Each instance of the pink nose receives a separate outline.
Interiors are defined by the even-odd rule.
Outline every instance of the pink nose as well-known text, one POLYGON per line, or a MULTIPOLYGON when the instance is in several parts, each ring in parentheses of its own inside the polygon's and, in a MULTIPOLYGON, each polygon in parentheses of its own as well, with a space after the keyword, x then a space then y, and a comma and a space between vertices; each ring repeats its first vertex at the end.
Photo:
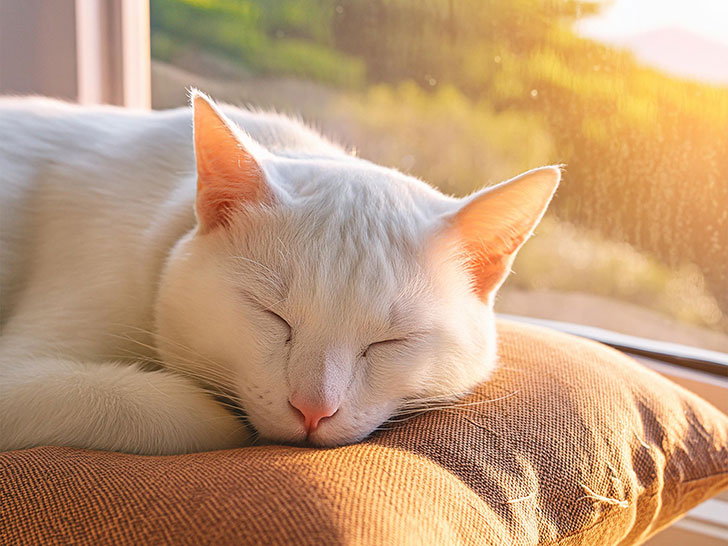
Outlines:
POLYGON ((332 405, 310 403, 294 396, 290 398, 289 403, 293 409, 297 411, 302 419, 308 434, 314 432, 322 421, 332 416, 338 411, 338 407, 330 406, 332 405))

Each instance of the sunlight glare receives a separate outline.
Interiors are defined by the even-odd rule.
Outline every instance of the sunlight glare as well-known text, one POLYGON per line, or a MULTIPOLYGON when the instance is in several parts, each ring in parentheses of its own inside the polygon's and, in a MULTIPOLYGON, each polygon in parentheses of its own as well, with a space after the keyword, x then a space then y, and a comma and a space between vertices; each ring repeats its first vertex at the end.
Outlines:
POLYGON ((580 33, 596 39, 618 43, 625 38, 648 31, 663 28, 678 28, 692 32, 708 39, 728 44, 728 0, 693 0, 689 2, 682 0, 614 0, 608 2, 600 15, 584 19, 576 25, 580 33))

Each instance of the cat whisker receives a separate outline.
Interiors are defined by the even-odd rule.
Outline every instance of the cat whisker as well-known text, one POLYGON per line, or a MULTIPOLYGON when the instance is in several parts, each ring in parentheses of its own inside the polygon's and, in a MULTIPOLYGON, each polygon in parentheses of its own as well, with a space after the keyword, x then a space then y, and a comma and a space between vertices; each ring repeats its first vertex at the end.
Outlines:
POLYGON ((470 402, 461 402, 427 404, 415 406, 418 401, 414 400, 412 406, 404 405, 397 409, 386 422, 395 423, 406 421, 423 414, 433 411, 446 411, 453 414, 466 413, 477 414, 479 412, 471 408, 504 400, 517 394, 521 391, 514 391, 503 396, 495 398, 470 402))
MULTIPOLYGON (((228 380, 229 378, 218 372, 218 369, 222 367, 216 362, 199 354, 200 360, 187 358, 176 353, 175 357, 181 361, 190 364, 199 364, 201 360, 205 363, 212 365, 215 368, 207 368, 205 372, 214 375, 217 373, 223 379, 228 380)), ((139 345, 140 346, 154 350, 154 347, 134 339, 128 336, 115 334, 108 334, 113 337, 126 340, 139 345)), ((151 361, 155 361, 163 366, 165 364, 160 360, 151 358, 147 355, 139 354, 136 356, 151 361)), ((193 356, 197 356, 196 352, 190 350, 193 356)))
MULTIPOLYGON (((241 399, 236 395, 232 393, 229 387, 229 378, 223 376, 215 377, 214 374, 208 374, 185 373, 183 376, 193 380, 199 386, 198 391, 206 392, 219 399, 221 395, 236 403, 235 408, 240 409, 243 404, 241 399), (214 391, 204 386, 207 385, 214 388, 214 391)), ((165 363, 157 359, 145 359, 146 362, 150 362, 159 365, 163 370, 165 367, 165 363)), ((115 356, 115 358, 138 358, 132 352, 128 355, 120 356, 115 356)))
MULTIPOLYGON (((192 389, 188 392, 204 392, 211 395, 216 398, 218 402, 222 404, 238 410, 242 408, 242 400, 236 395, 231 392, 226 386, 217 384, 214 380, 201 374, 186 374, 182 377, 187 377, 195 381, 198 386, 195 390, 192 389), (226 403, 220 399, 221 396, 234 402, 235 404, 226 403), (208 388, 204 385, 208 385, 214 389, 208 388)), ((156 363, 163 367, 164 363, 160 360, 147 359, 149 362, 156 363)), ((128 358, 128 356, 112 356, 112 358, 128 358)), ((134 354, 130 355, 134 358, 134 354)), ((160 394, 165 395, 161 391, 160 394)))
POLYGON ((290 254, 290 252, 288 248, 285 244, 280 237, 276 237, 277 241, 283 249, 283 250, 279 247, 277 249, 279 254, 284 262, 285 262, 290 254), (285 251, 285 255, 283 251, 284 249, 285 251))
POLYGON ((275 281, 277 284, 282 285, 279 273, 276 272, 258 261, 242 256, 230 256, 231 259, 235 260, 244 261, 255 265, 267 271, 271 275, 270 279, 275 281))
POLYGON ((287 297, 281 299, 276 302, 275 302, 267 307, 266 306, 266 310, 270 311, 275 309, 278 305, 286 301, 287 301, 288 298, 287 297))
MULTIPOLYGON (((139 332, 151 335, 154 339, 160 339, 177 347, 206 362, 217 365, 214 361, 194 350, 188 346, 183 344, 178 341, 168 338, 150 330, 134 326, 121 324, 117 323, 118 326, 139 332)), ((127 339, 158 353, 158 349, 154 346, 149 345, 130 337, 127 338, 127 339)))

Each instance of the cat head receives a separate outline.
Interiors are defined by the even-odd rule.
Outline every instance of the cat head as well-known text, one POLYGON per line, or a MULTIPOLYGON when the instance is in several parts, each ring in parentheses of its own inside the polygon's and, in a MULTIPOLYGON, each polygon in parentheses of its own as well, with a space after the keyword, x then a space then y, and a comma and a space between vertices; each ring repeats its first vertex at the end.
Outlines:
POLYGON ((258 433, 266 440, 334 445, 362 440, 401 408, 417 400, 463 394, 485 380, 495 366, 496 350, 493 298, 509 271, 515 255, 541 218, 557 186, 561 173, 557 167, 540 168, 462 199, 443 196, 424 182, 343 154, 323 158, 283 157, 268 152, 231 122, 203 94, 193 94, 195 152, 197 168, 196 229, 184 237, 172 251, 163 275, 156 307, 157 347, 168 366, 195 378, 241 405, 258 433))

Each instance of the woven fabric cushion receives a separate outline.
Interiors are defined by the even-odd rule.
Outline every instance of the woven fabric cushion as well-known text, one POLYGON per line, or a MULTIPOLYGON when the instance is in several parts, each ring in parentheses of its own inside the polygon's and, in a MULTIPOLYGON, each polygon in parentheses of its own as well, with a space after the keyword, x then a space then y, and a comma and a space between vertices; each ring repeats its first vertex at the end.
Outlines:
POLYGON ((375 544, 636 544, 728 485, 728 418, 713 407, 618 352, 592 342, 533 327, 500 322, 501 366, 493 378, 459 407, 429 412, 381 431, 364 443, 330 450, 272 446, 178 456, 153 457, 49 447, 0 454, 0 543, 7 544, 375 544))

